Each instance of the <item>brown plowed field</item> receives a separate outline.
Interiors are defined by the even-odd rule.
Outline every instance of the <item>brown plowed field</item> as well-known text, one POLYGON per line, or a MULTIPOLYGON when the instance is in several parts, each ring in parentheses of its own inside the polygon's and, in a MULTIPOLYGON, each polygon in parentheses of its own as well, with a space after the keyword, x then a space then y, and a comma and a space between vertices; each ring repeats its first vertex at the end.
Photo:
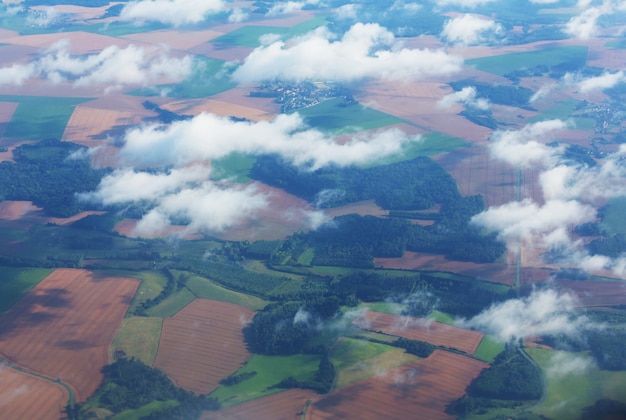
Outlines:
POLYGON ((569 280, 555 280, 560 289, 570 290, 574 292, 584 306, 605 306, 626 305, 626 281, 612 281, 590 280, 583 281, 569 280))
POLYGON ((13 363, 53 378, 60 378, 74 388, 78 402, 83 401, 95 391, 101 380, 100 370, 108 361, 108 350, 139 283, 136 279, 101 276, 86 270, 72 269, 57 269, 34 288, 15 305, 0 317, 0 353, 13 363))
POLYGON ((42 209, 36 206, 31 201, 17 201, 5 200, 0 203, 0 220, 9 221, 18 221, 25 225, 40 224, 45 224, 50 223, 60 225, 70 224, 87 216, 92 215, 101 215, 107 213, 103 211, 84 211, 68 218, 50 217, 44 215, 42 209))
POLYGON ((251 319, 255 313, 249 309, 235 304, 205 299, 196 299, 173 317, 164 320, 159 346, 154 366, 162 370, 179 386, 200 394, 208 393, 219 385, 219 381, 236 371, 250 356, 244 343, 242 331, 244 319, 251 319))
POLYGON ((215 412, 206 412, 202 415, 201 420, 238 420, 261 419, 284 420, 299 420, 306 401, 312 399, 318 395, 314 392, 309 390, 295 389, 285 391, 240 404, 215 412))
POLYGON ((483 334, 478 332, 459 328, 425 319, 406 316, 402 316, 372 311, 367 311, 363 318, 356 320, 355 325, 369 330, 426 342, 439 346, 443 346, 456 349, 471 354, 475 352, 483 337, 483 334))
POLYGON ((370 378, 340 389, 312 403, 307 410, 307 420, 333 419, 341 418, 352 419, 405 419, 409 418, 435 420, 456 418, 444 412, 446 405, 464 395, 465 389, 487 364, 465 356, 440 350, 436 350, 429 358, 417 361, 389 371, 383 375, 370 378))
POLYGON ((63 418, 63 410, 68 401, 69 396, 67 390, 59 384, 30 375, 0 364, 0 411, 4 419, 30 419, 63 418))

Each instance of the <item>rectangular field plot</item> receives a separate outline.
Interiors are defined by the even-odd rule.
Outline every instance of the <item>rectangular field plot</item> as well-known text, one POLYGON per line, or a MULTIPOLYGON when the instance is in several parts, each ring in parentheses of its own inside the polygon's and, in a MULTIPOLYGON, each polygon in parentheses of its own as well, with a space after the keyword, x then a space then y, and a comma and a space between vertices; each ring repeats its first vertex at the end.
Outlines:
POLYGON ((53 378, 59 378, 70 385, 76 392, 77 401, 82 402, 95 391, 101 380, 100 370, 108 361, 109 347, 121 323, 129 303, 137 288, 139 282, 135 279, 97 275, 87 270, 69 269, 57 269, 0 317, 0 352, 11 362, 53 378))
POLYGON ((362 419, 376 418, 393 419, 421 418, 426 419, 453 419, 454 417, 445 413, 445 407, 450 403, 464 394, 465 389, 487 364, 459 354, 437 350, 426 359, 413 362, 368 379, 347 386, 322 397, 310 405, 306 414, 306 419, 311 420, 345 418, 362 419))
POLYGON ((171 318, 164 319, 160 342, 154 366, 162 370, 179 386, 197 393, 207 393, 218 387, 219 381, 238 369, 248 359, 249 354, 243 341, 242 329, 246 321, 251 319, 255 312, 242 306, 208 299, 196 299, 171 318))
POLYGON ((4 137, 16 138, 27 140, 40 140, 46 138, 50 138, 61 139, 65 130, 66 125, 74 111, 74 107, 79 104, 90 99, 87 98, 68 98, 54 97, 20 96, 0 95, 0 102, 16 102, 19 104, 5 130, 4 137))
POLYGON ((24 373, 4 365, 0 365, 0 411, 4 419, 31 419, 64 418, 63 411, 69 399, 69 395, 66 389, 60 384, 24 373))
POLYGON ((370 311, 365 314, 364 319, 359 319, 355 321, 356 325, 364 329, 407 338, 413 340, 425 341, 434 345, 447 347, 456 349, 473 355, 482 340, 483 334, 476 331, 466 330, 432 321, 424 319, 405 316, 400 316, 378 312, 370 311))
POLYGON ((295 389, 285 391, 281 392, 224 409, 217 412, 207 412, 200 418, 203 420, 222 420, 245 419, 297 419, 301 414, 307 402, 318 395, 311 390, 295 389))
POLYGON ((499 75, 504 75, 511 72, 525 68, 532 68, 539 65, 550 66, 559 66, 573 71, 578 69, 585 65, 587 59, 588 47, 584 46, 563 46, 559 47, 526 52, 512 53, 466 60, 465 64, 472 66, 480 70, 499 75))

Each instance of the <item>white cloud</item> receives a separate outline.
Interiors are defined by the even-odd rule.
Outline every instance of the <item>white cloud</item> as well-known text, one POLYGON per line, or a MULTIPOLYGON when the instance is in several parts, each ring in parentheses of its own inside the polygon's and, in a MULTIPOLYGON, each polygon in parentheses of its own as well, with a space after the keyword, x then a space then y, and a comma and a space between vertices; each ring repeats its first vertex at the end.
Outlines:
POLYGON ((626 76, 624 71, 620 71, 613 73, 605 71, 602 75, 588 78, 580 81, 577 83, 578 91, 583 94, 591 92, 597 90, 602 90, 614 87, 616 85, 625 81, 626 81, 626 76))
POLYGON ((249 14, 244 10, 240 8, 233 8, 228 18, 228 21, 232 23, 238 23, 246 21, 249 17, 249 14))
POLYGON ((452 44, 473 45, 484 43, 495 39, 503 35, 504 31, 503 27, 499 24, 492 20, 475 15, 469 14, 465 14, 458 17, 451 19, 445 23, 440 37, 447 42, 452 44))
POLYGON ((578 302, 575 295, 549 290, 533 291, 528 297, 508 300, 494 305, 469 320, 462 320, 457 323, 463 327, 475 328, 495 337, 504 342, 508 342, 529 337, 537 337, 549 335, 564 335, 572 337, 576 337, 586 328, 590 327, 590 323, 586 317, 577 314, 576 309, 578 302))
POLYGON ((457 103, 463 104, 468 107, 473 107, 482 110, 487 110, 490 108, 489 103, 485 98, 476 98, 477 91, 475 87, 466 86, 461 90, 447 95, 437 102, 437 106, 444 108, 448 108, 457 103))
POLYGON ((462 57, 452 56, 442 50, 418 49, 404 48, 389 31, 377 24, 366 24, 358 23, 353 26, 339 40, 323 26, 303 36, 287 41, 279 41, 259 47, 253 51, 233 74, 234 79, 242 83, 251 83, 265 80, 278 79, 294 81, 313 80, 327 80, 348 82, 371 78, 380 78, 390 80, 414 80, 439 75, 451 74, 460 70, 463 62, 462 57))
POLYGON ((25 0, 2 0, 2 4, 7 5, 16 5, 20 4, 25 0))
POLYGON ((351 4, 346 4, 339 7, 334 10, 334 12, 339 19, 346 19, 357 20, 357 14, 360 8, 360 5, 349 3, 351 4))
POLYGON ((437 6, 457 6, 469 8, 474 8, 478 6, 492 2, 497 0, 433 0, 437 6))
POLYGON ((502 131, 496 131, 492 136, 489 148, 490 153, 493 158, 505 161, 514 166, 528 167, 536 164, 547 165, 551 165, 563 150, 561 147, 552 147, 545 145, 550 141, 545 141, 552 132, 566 128, 569 124, 560 120, 549 120, 527 125, 520 130, 502 131))
POLYGON ((138 1, 132 1, 125 5, 120 14, 120 20, 144 22, 149 21, 159 22, 170 25, 177 26, 188 24, 194 24, 204 21, 208 16, 222 12, 227 10, 226 2, 222 0, 142 0, 138 1))
POLYGON ((307 0, 303 1, 297 1, 275 2, 265 15, 270 16, 276 16, 288 14, 298 11, 302 9, 308 5, 315 5, 319 3, 319 0, 307 0))
POLYGON ((103 85, 106 91, 134 85, 143 86, 165 79, 169 81, 179 81, 183 79, 190 73, 193 61, 191 57, 175 58, 168 56, 166 49, 153 47, 145 48, 132 45, 122 49, 116 46, 110 46, 98 53, 82 56, 70 55, 68 42, 64 40, 56 43, 43 53, 42 57, 29 64, 23 65, 15 64, 11 66, 0 68, 0 85, 9 83, 19 85, 29 79, 37 77, 49 80, 54 83, 70 81, 75 87, 95 85, 103 85))
POLYGON ((564 31, 569 36, 581 39, 588 39, 596 35, 598 30, 597 26, 597 22, 599 18, 603 13, 601 8, 594 7, 585 10, 580 14, 571 18, 565 26, 564 31))
POLYGON ((536 246, 553 248, 569 245, 570 241, 568 230, 577 225, 594 220, 596 216, 596 210, 592 207, 574 200, 550 200, 541 206, 529 199, 518 202, 510 202, 500 206, 491 207, 473 217, 472 222, 488 230, 497 232, 510 248, 516 248, 520 240, 526 244, 532 244, 536 246))
POLYGON ((221 158, 233 152, 254 154, 265 153, 277 153, 296 165, 308 167, 314 169, 331 164, 346 165, 369 162, 385 156, 401 152, 406 144, 419 139, 414 137, 407 137, 402 131, 395 129, 380 131, 373 134, 356 134, 348 142, 341 144, 317 130, 307 128, 298 113, 280 115, 271 121, 251 122, 234 122, 229 119, 210 114, 203 113, 190 120, 176 122, 166 127, 159 125, 152 125, 130 130, 126 133, 124 146, 121 151, 122 158, 129 163, 137 162, 146 165, 172 165, 181 166, 191 162, 221 158))
MULTIPOLYGON (((121 168, 104 177, 96 191, 79 195, 80 199, 108 205, 122 206, 139 203, 151 209, 138 223, 134 233, 143 236, 168 233, 173 224, 186 225, 185 231, 218 232, 247 220, 259 211, 268 207, 272 195, 258 190, 254 185, 238 186, 225 182, 210 180, 209 162, 235 152, 254 154, 274 153, 297 165, 312 169, 328 165, 347 165, 372 161, 388 155, 400 152, 406 143, 419 140, 394 129, 382 131, 372 134, 355 134, 346 142, 340 143, 318 131, 306 127, 298 114, 280 115, 274 121, 249 122, 235 121, 210 114, 201 114, 190 120, 176 122, 169 125, 149 125, 127 131, 119 153, 121 168), (172 168, 168 170, 138 170, 134 167, 172 168)), ((282 208, 284 220, 297 220, 306 228, 315 229, 328 220, 323 212, 282 208)))
POLYGON ((0 68, 0 85, 13 85, 20 86, 24 84, 24 82, 36 76, 37 74, 37 69, 34 64, 30 63, 31 64, 14 64, 10 66, 0 68))
POLYGON ((555 352, 551 355, 549 366, 546 371, 547 377, 552 378, 561 379, 570 376, 585 374, 588 370, 594 366, 593 360, 587 356, 576 355, 565 352, 555 352))

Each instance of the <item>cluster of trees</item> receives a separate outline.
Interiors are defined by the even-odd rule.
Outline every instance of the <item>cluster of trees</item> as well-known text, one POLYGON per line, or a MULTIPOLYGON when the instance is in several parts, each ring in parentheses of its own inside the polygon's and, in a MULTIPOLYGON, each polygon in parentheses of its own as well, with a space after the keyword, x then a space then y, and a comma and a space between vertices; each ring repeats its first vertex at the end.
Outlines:
POLYGON ((319 393, 324 394, 329 392, 332 390, 336 375, 336 370, 327 353, 325 354, 320 361, 314 380, 305 381, 301 381, 291 376, 272 386, 272 388, 280 388, 289 389, 294 388, 311 389, 319 393))
MULTIPOLYGON (((134 358, 128 359, 122 358, 111 364, 103 367, 102 372, 105 378, 93 398, 98 398, 99 404, 116 414, 129 409, 137 409, 156 401, 177 401, 178 405, 153 412, 146 418, 153 419, 174 419, 179 418, 190 419, 199 417, 203 410, 215 410, 219 409, 219 404, 215 399, 202 395, 198 396, 175 386, 172 382, 162 371, 148 366, 134 358)), ((88 404, 82 411, 87 410, 88 404)), ((78 410, 80 416, 81 410, 78 410)))
POLYGON ((473 80, 461 80, 459 81, 450 82, 450 86, 456 91, 459 91, 466 87, 472 86, 476 89, 477 97, 486 99, 493 103, 498 104, 533 110, 528 104, 530 99, 534 93, 531 89, 510 85, 497 85, 477 82, 473 80))
POLYGON ((305 199, 323 208, 334 207, 362 200, 374 199, 379 206, 388 209, 406 210, 411 209, 427 209, 437 204, 447 203, 459 197, 455 180, 438 164, 430 158, 420 157, 411 160, 368 168, 352 166, 348 167, 328 167, 309 172, 283 161, 275 155, 267 155, 258 158, 250 172, 251 177, 305 199))
POLYGON ((508 344, 504 351, 498 355, 489 368, 483 370, 478 377, 473 380, 466 390, 466 395, 448 406, 448 410, 455 414, 463 416, 489 408, 500 407, 514 407, 522 401, 538 400, 543 396, 544 379, 542 370, 519 348, 508 344))
POLYGON ((25 144, 15 149, 13 155, 14 162, 4 161, 0 163, 0 200, 19 200, 32 201, 36 205, 42 207, 48 215, 58 217, 69 217, 81 211, 89 209, 89 204, 76 201, 75 194, 95 190, 106 171, 101 169, 93 169, 90 164, 89 159, 69 157, 73 154, 87 149, 71 143, 54 140, 43 140, 35 144, 25 144))
POLYGON ((172 274, 167 268, 163 268, 161 272, 167 279, 166 285, 156 297, 146 300, 142 302, 136 308, 133 315, 140 316, 147 316, 147 310, 155 306, 173 294, 177 287, 182 287, 182 284, 178 283, 175 278, 172 274))
POLYGON ((233 374, 221 380, 220 379, 220 384, 227 386, 231 386, 236 385, 257 375, 257 371, 253 371, 249 372, 245 372, 240 374, 233 374))

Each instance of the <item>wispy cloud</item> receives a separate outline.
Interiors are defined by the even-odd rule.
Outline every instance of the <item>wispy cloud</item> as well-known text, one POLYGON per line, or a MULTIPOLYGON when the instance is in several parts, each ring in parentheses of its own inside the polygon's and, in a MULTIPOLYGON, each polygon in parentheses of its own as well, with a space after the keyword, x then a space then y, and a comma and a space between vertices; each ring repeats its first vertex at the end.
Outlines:
POLYGON ((460 70, 463 62, 461 57, 450 55, 443 50, 413 49, 403 47, 388 30, 377 24, 366 24, 358 23, 353 26, 339 39, 325 27, 319 28, 303 36, 286 41, 281 40, 257 48, 246 58, 244 62, 232 75, 235 80, 242 83, 250 83, 275 79, 294 81, 313 80, 324 80, 344 82, 351 82, 371 78, 377 78, 391 80, 415 80, 431 76, 452 74, 460 70))
POLYGON ((456 104, 462 104, 470 108, 476 108, 482 110, 488 110, 490 107, 489 102, 483 98, 477 98, 477 92, 475 87, 471 86, 468 86, 459 91, 454 92, 445 96, 437 102, 437 106, 443 108, 448 108, 456 104))

